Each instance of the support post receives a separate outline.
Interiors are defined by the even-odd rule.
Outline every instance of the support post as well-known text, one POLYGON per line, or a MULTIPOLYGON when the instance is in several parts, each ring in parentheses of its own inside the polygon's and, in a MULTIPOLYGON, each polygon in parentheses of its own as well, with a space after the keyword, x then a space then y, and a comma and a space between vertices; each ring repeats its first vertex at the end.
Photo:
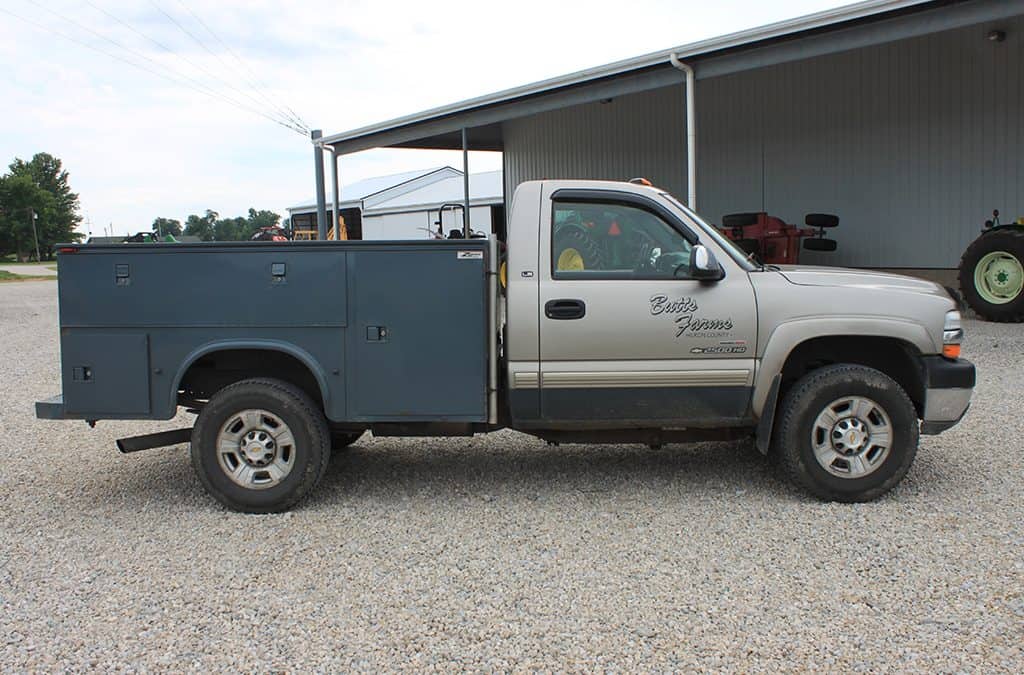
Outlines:
POLYGON ((326 239, 326 216, 324 162, 323 149, 319 142, 322 137, 322 130, 311 130, 311 138, 314 145, 315 177, 317 197, 317 221, 318 239, 322 240, 326 239))
POLYGON ((332 166, 332 185, 333 189, 332 228, 335 242, 340 240, 339 208, 340 190, 338 174, 338 153, 332 148, 331 152, 332 166))
POLYGON ((462 142, 463 160, 464 206, 463 210, 464 228, 464 238, 469 239, 471 235, 470 218, 470 197, 469 174, 468 151, 468 136, 466 128, 462 128, 461 133, 462 142))

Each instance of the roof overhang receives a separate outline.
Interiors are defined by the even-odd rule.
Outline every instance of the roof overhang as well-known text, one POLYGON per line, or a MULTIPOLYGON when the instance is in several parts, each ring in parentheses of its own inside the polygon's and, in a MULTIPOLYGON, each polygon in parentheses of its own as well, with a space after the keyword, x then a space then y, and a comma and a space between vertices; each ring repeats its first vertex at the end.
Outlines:
POLYGON ((561 108, 683 83, 684 75, 670 64, 669 57, 673 53, 693 67, 699 80, 787 62, 831 54, 1015 16, 1024 12, 1024 0, 871 0, 649 54, 460 102, 323 138, 318 141, 341 155, 379 147, 462 149, 461 130, 466 128, 470 150, 502 150, 502 122, 561 108))

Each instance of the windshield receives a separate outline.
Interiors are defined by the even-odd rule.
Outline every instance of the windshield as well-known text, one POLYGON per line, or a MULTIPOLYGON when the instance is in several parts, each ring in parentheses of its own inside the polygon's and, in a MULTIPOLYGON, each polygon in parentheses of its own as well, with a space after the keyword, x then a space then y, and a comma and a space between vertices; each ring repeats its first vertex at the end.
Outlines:
POLYGON ((678 201, 675 197, 665 191, 660 195, 698 224, 698 226, 724 250, 728 253, 733 260, 748 272, 760 269, 750 261, 746 254, 731 241, 719 232, 716 228, 705 221, 701 217, 678 201))

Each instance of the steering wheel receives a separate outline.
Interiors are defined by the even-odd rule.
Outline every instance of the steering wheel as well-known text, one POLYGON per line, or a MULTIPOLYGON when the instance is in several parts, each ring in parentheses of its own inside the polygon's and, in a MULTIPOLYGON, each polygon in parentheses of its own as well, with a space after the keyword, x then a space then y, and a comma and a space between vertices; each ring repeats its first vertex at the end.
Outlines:
POLYGON ((656 260, 656 268, 659 272, 667 274, 670 272, 673 278, 679 278, 681 269, 688 272, 690 263, 690 254, 686 252, 673 251, 664 253, 656 260))
POLYGON ((655 242, 645 233, 633 230, 625 235, 625 243, 636 252, 635 257, 634 272, 649 272, 657 270, 657 261, 660 256, 660 250, 655 242))

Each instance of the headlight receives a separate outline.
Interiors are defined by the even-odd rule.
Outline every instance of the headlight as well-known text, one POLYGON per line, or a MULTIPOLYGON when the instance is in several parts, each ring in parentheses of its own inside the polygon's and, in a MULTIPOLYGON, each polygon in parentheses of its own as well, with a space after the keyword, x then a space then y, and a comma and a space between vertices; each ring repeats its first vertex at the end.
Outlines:
POLYGON ((964 335, 961 323, 961 316, 959 311, 953 310, 946 313, 943 330, 943 342, 942 355, 951 359, 955 359, 959 357, 961 352, 961 345, 964 335))

